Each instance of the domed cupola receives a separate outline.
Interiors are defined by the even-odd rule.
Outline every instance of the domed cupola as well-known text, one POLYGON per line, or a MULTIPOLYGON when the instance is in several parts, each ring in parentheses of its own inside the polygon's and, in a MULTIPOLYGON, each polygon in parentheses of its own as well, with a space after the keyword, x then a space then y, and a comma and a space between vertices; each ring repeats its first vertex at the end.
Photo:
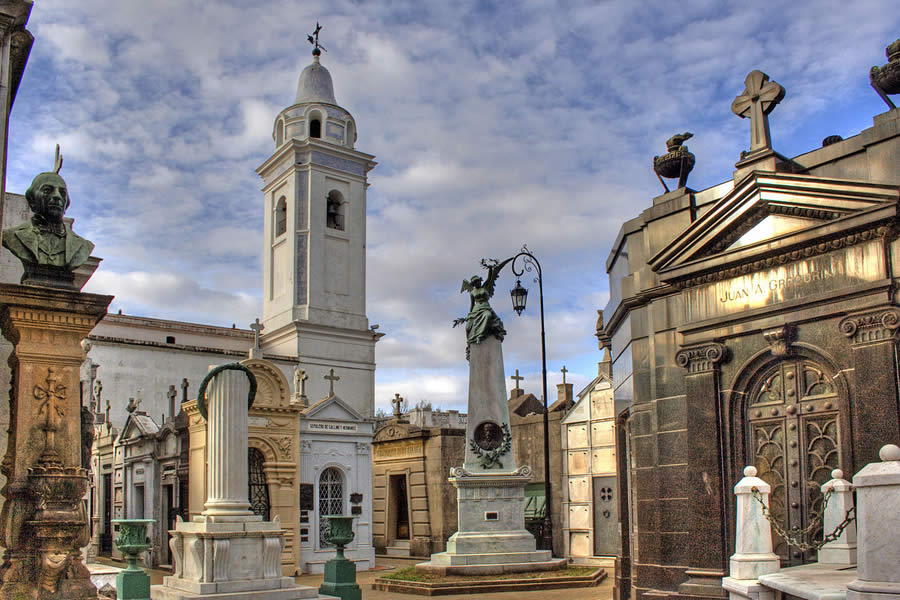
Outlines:
POLYGON ((313 53, 313 63, 307 66, 302 72, 299 79, 295 104, 312 103, 325 103, 333 105, 337 105, 334 93, 332 78, 328 70, 320 64, 320 54, 317 48, 313 53))
POLYGON ((299 79, 296 96, 293 104, 281 112, 276 119, 273 130, 273 138, 276 149, 291 140, 315 139, 353 149, 357 138, 355 122, 351 114, 337 104, 331 74, 319 61, 324 48, 318 43, 318 32, 322 28, 317 24, 316 32, 308 37, 314 48, 312 52, 313 62, 304 68, 299 79))

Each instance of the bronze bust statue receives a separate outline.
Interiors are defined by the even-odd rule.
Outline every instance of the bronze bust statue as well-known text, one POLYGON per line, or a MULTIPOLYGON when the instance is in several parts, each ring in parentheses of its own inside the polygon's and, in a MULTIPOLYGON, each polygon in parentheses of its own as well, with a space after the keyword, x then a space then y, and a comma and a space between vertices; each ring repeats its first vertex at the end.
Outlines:
POLYGON ((24 195, 32 212, 31 221, 2 231, 2 245, 22 261, 25 271, 22 283, 35 283, 71 288, 72 271, 87 261, 94 247, 93 243, 75 234, 68 223, 64 222, 63 217, 70 201, 65 181, 58 173, 63 162, 57 148, 56 170, 38 174, 24 195))

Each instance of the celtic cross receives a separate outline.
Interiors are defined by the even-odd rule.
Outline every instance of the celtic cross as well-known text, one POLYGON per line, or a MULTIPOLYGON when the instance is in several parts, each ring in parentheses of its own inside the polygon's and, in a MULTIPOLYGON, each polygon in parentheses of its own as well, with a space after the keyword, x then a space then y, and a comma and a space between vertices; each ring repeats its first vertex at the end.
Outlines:
POLYGON ((751 119, 751 145, 749 153, 771 148, 770 130, 767 116, 785 96, 785 88, 776 82, 770 81, 768 75, 758 70, 754 70, 745 78, 745 89, 732 103, 731 109, 738 117, 751 119))
POLYGON ((38 407, 37 416, 44 416, 44 423, 41 427, 45 433, 45 440, 43 456, 54 457, 58 455, 55 446, 55 433, 59 428, 59 422, 58 418, 65 417, 65 412, 59 402, 65 400, 67 396, 66 386, 58 383, 58 378, 53 367, 48 367, 48 373, 46 379, 46 387, 36 384, 33 390, 34 397, 41 402, 38 407))

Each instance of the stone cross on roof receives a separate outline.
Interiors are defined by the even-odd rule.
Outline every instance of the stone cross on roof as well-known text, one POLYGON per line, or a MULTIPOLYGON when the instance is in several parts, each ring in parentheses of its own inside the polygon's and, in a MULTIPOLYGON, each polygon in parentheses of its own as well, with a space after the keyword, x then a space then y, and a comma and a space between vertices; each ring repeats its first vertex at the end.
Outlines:
POLYGON ((340 377, 334 374, 334 370, 333 368, 329 370, 329 375, 322 376, 324 379, 329 380, 330 386, 329 397, 334 395, 334 382, 340 380, 340 377))
POLYGON ((170 385, 168 391, 166 395, 169 399, 170 417, 174 417, 176 413, 175 406, 175 400, 177 396, 177 393, 175 385, 170 385))
POLYGON ((561 371, 563 375, 563 384, 566 384, 566 374, 568 371, 565 365, 564 364, 561 370, 561 371))
POLYGON ((181 385, 182 393, 182 403, 187 402, 188 398, 188 394, 189 382, 187 378, 183 378, 181 385))
POLYGON ((524 378, 524 377, 519 376, 519 371, 517 368, 514 376, 510 376, 510 380, 511 379, 515 381, 515 391, 517 392, 521 391, 519 387, 519 382, 525 379, 524 378))
POLYGON ((748 74, 745 80, 745 89, 732 103, 731 110, 738 116, 742 118, 749 117, 751 122, 751 144, 749 153, 771 148, 770 130, 767 116, 785 96, 785 88, 776 82, 770 81, 768 75, 758 70, 755 70, 748 74))
POLYGON ((403 400, 399 393, 395 393, 395 397, 391 401, 394 411, 394 417, 400 417, 402 413, 401 412, 401 408, 403 400))

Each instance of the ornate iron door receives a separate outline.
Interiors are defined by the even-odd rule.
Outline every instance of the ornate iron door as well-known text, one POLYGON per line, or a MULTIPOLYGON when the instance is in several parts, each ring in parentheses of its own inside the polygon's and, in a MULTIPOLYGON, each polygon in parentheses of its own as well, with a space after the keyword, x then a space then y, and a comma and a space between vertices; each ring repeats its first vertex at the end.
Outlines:
POLYGON ((329 515, 344 515, 344 490, 342 473, 336 467, 329 467, 322 472, 319 479, 319 545, 323 548, 332 546, 327 540, 329 525, 328 521, 325 517, 329 515))
POLYGON ((248 448, 248 469, 249 495, 250 509, 256 514, 261 516, 265 521, 269 521, 270 505, 267 481, 264 469, 265 458, 261 451, 256 448, 248 448))
MULTIPOLYGON (((747 410, 750 462, 757 467, 760 477, 772 486, 769 502, 771 515, 787 528, 805 528, 822 509, 821 485, 831 478, 831 471, 841 464, 839 437, 842 423, 837 392, 831 377, 821 366, 807 359, 796 358, 784 360, 768 370, 754 386, 747 410)), ((773 532, 774 551, 781 557, 783 566, 815 561, 815 552, 804 553, 788 545, 782 538, 773 532)), ((821 526, 809 537, 820 540, 822 533, 821 526)))
POLYGON ((615 476, 593 477, 593 514, 594 556, 609 556, 617 554, 619 547, 617 501, 616 496, 617 484, 615 476))

